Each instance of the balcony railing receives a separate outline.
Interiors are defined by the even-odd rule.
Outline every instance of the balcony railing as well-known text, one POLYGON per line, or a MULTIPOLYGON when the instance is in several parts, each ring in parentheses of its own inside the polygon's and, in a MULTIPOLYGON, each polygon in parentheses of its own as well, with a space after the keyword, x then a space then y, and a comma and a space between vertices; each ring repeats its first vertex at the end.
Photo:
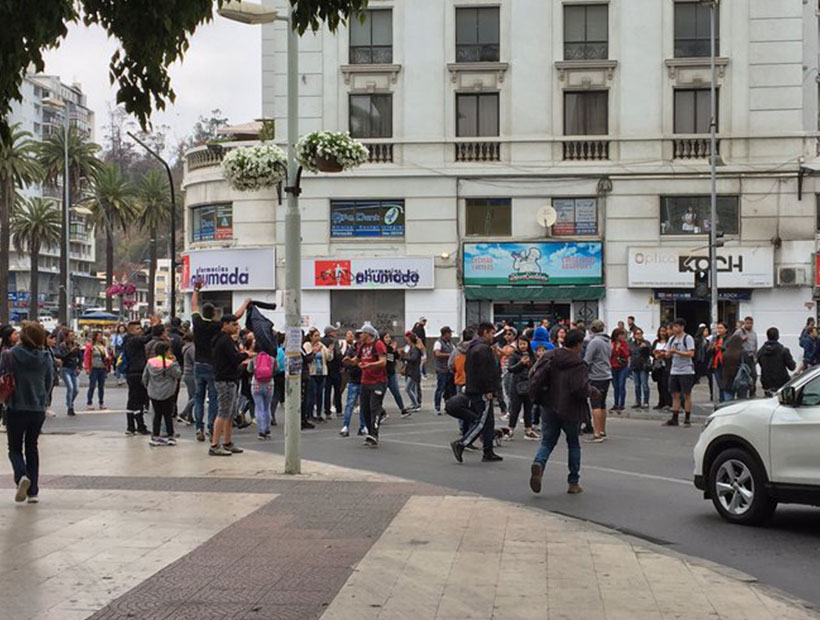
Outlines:
POLYGON ((206 148, 206 149, 194 151, 188 154, 188 170, 194 170, 208 167, 219 166, 224 156, 224 150, 222 149, 211 150, 206 148))
POLYGON ((460 162, 495 162, 500 161, 501 143, 496 141, 488 142, 483 141, 479 142, 459 142, 455 144, 455 161, 460 162))
POLYGON ((391 143, 367 143, 365 145, 369 152, 368 162, 376 164, 383 163, 394 163, 394 145, 391 143))
POLYGON ((597 161, 609 159, 609 140, 592 139, 588 140, 569 140, 563 142, 563 159, 571 161, 597 161))
MULTIPOLYGON (((673 159, 682 159, 686 160, 695 159, 709 159, 711 156, 711 139, 708 137, 689 137, 687 138, 675 138, 673 141, 673 159)), ((717 144, 717 153, 720 154, 720 142, 718 139, 717 144)))

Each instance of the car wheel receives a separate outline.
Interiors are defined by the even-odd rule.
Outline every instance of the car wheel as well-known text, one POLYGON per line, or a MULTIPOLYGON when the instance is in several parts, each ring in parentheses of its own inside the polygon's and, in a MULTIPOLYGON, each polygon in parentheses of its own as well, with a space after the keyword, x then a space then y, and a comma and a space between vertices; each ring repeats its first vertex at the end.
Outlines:
POLYGON ((760 525, 772 517, 778 503, 769 497, 765 484, 766 480, 762 468, 751 454, 744 449, 733 448, 722 451, 715 459, 710 467, 708 483, 711 498, 718 513, 726 520, 733 523, 747 525, 760 525))

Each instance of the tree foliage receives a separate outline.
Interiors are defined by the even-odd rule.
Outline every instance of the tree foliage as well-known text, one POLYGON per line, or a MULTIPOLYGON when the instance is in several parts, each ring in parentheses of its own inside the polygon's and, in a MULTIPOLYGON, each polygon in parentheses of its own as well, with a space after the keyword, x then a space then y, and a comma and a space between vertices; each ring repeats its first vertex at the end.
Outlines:
MULTIPOLYGON (((24 73, 32 63, 37 71, 44 71, 43 51, 58 46, 67 33, 67 24, 80 21, 101 26, 120 45, 109 62, 109 79, 117 88, 116 100, 146 128, 153 109, 165 109, 167 103, 176 100, 167 67, 182 58, 189 47, 191 37, 199 26, 213 19, 215 6, 213 0, 164 0, 152 2, 141 0, 0 0, 0 23, 2 27, 0 38, 0 133, 8 133, 5 118, 10 110, 11 100, 20 100, 20 89, 24 73)), ((333 32, 352 15, 366 8, 369 0, 290 0, 293 13, 293 27, 303 34, 308 29, 316 31, 324 24, 333 32)), ((220 7, 225 0, 215 0, 220 7)))

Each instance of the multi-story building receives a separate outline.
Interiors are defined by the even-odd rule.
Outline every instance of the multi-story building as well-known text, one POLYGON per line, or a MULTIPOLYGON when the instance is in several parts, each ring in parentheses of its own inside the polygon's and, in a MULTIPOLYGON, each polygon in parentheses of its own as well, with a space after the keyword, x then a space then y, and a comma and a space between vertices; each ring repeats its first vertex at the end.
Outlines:
MULTIPOLYGON (((86 98, 79 84, 66 85, 56 76, 37 74, 26 74, 21 87, 22 101, 12 103, 10 125, 18 124, 31 135, 31 140, 40 141, 52 133, 63 131, 63 114, 68 111, 70 124, 86 135, 90 140, 94 141, 95 121, 94 112, 88 108, 86 98), (48 99, 64 103, 62 109, 48 106, 48 99)), ((94 304, 98 292, 96 279, 91 270, 95 257, 94 233, 87 208, 74 207, 70 215, 70 264, 75 312, 94 304)), ((10 262, 9 293, 14 315, 25 316, 27 312, 30 286, 31 268, 29 258, 25 253, 17 253, 13 247, 10 262)), ((44 247, 40 261, 40 297, 45 311, 56 310, 61 283, 59 267, 61 247, 44 247)), ((53 200, 61 207, 63 197, 62 180, 56 185, 32 185, 21 191, 25 197, 41 197, 53 200)))
MULTIPOLYGON (((456 329, 483 319, 523 321, 544 317, 603 318, 611 325, 631 314, 650 336, 662 321, 682 315, 692 327, 708 319, 708 302, 695 296, 695 274, 705 269, 709 227, 716 224, 726 243, 719 253, 720 318, 731 322, 750 313, 762 329, 777 324, 792 347, 807 316, 815 314, 813 262, 818 228, 815 170, 818 136, 818 17, 816 4, 800 0, 721 2, 717 30, 718 221, 710 219, 710 46, 708 5, 692 0, 372 0, 364 20, 351 20, 349 29, 302 36, 299 68, 300 132, 322 129, 348 131, 368 145, 371 162, 347 174, 303 176, 303 311, 306 323, 351 325, 367 320, 398 331, 425 315, 430 334, 446 323, 456 329), (406 278, 379 278, 384 270, 399 270, 406 278)), ((234 193, 220 176, 218 153, 202 148, 188 153, 186 175, 186 245, 190 272, 216 273, 210 295, 227 307, 248 294, 273 293, 284 280, 284 209, 276 204, 275 193, 234 193), (227 276, 247 274, 240 287, 227 276)), ((286 135, 286 26, 280 22, 263 27, 263 115, 277 120, 277 141, 286 135)))

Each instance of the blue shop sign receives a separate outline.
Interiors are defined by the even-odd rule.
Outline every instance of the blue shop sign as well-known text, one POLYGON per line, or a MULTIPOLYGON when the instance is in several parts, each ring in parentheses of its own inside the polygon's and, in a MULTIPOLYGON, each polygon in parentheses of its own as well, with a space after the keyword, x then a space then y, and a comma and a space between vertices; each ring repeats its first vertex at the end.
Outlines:
POLYGON ((333 200, 330 205, 331 237, 405 237, 405 209, 403 200, 333 200))

